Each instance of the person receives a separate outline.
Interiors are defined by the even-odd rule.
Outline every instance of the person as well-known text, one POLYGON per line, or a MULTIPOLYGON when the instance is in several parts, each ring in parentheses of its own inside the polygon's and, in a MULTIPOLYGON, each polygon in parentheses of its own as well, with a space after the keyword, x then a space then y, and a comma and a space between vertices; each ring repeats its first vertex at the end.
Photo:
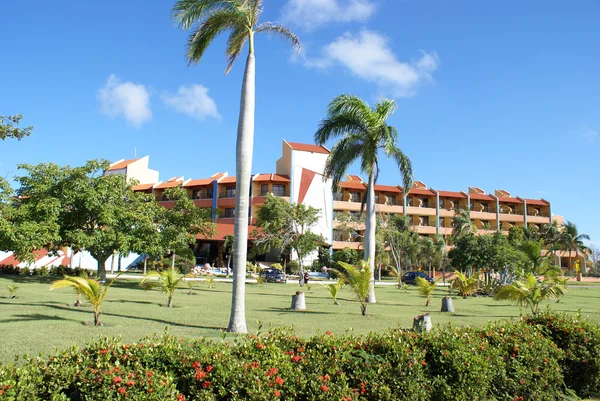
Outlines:
POLYGON ((305 271, 304 274, 303 279, 304 277, 304 284, 308 284, 309 278, 308 272, 305 271))

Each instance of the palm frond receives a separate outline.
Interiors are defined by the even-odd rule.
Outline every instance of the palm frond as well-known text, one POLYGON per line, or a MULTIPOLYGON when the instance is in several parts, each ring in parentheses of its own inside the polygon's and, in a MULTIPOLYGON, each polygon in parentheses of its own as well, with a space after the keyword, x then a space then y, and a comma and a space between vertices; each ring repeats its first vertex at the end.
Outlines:
POLYGON ((208 15, 189 36, 187 48, 187 56, 190 63, 198 63, 201 59, 204 53, 216 36, 224 31, 246 26, 245 24, 244 13, 237 10, 225 9, 218 9, 208 15))
POLYGON ((348 167, 356 160, 361 157, 363 148, 358 136, 350 135, 342 139, 332 147, 331 153, 326 161, 324 172, 324 177, 332 177, 332 184, 335 188, 341 182, 348 167))
POLYGON ((217 9, 234 9, 235 3, 229 0, 178 0, 173 7, 171 11, 171 16, 174 22, 184 30, 190 28, 199 21, 205 18, 206 14, 217 9))
POLYGON ((229 73, 234 63, 242 52, 245 42, 249 39, 250 31, 244 26, 242 25, 234 27, 228 39, 226 53, 228 57, 228 64, 226 69, 225 74, 229 73))
POLYGON ((413 173, 412 164, 410 160, 401 150, 396 147, 392 148, 394 149, 389 149, 388 157, 392 158, 396 163, 401 174, 403 179, 403 188, 411 188, 413 180, 413 173))
POLYGON ((270 22, 265 22, 256 27, 255 33, 264 32, 271 34, 276 34, 280 36, 291 44, 296 52, 300 54, 301 45, 298 37, 289 29, 283 25, 270 22))

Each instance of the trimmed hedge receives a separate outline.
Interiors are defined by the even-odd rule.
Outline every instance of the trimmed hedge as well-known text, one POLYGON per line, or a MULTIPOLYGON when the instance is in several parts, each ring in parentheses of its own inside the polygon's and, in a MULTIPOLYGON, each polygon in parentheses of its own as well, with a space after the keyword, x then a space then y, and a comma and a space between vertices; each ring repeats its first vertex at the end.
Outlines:
POLYGON ((0 400, 104 400, 108 399, 155 400, 413 400, 565 400, 575 390, 579 396, 589 397, 599 394, 600 342, 599 327, 580 317, 546 312, 519 320, 493 323, 483 328, 463 328, 445 327, 423 335, 411 331, 397 329, 362 336, 325 334, 306 339, 297 338, 291 329, 276 329, 263 335, 237 337, 230 342, 213 342, 206 340, 182 341, 169 334, 146 339, 138 344, 123 344, 117 339, 101 339, 80 350, 74 346, 49 358, 27 358, 24 363, 0 366, 0 400))
POLYGON ((79 276, 82 272, 86 272, 89 277, 94 277, 98 273, 94 270, 89 270, 78 267, 73 268, 64 265, 52 266, 49 268, 45 266, 38 268, 19 267, 10 265, 0 265, 0 275, 28 275, 45 277, 49 276, 60 277, 67 275, 74 276, 79 276))

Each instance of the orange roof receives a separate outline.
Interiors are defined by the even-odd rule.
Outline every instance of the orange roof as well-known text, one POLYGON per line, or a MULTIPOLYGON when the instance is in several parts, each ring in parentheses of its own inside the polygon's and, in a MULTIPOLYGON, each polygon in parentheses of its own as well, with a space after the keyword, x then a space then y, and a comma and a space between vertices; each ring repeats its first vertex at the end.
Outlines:
MULTIPOLYGON (((234 235, 234 224, 219 223, 221 224, 217 224, 217 230, 216 235, 212 236, 213 237, 208 238, 201 234, 199 234, 195 237, 198 239, 224 240, 227 235, 234 235)), ((248 240, 256 239, 252 235, 253 231, 258 227, 250 225, 248 228, 248 240)))
POLYGON ((470 193, 469 195, 471 200, 486 200, 493 201, 495 200, 492 196, 484 194, 470 193))
POLYGON ((482 189, 477 187, 471 187, 470 190, 471 188, 474 192, 472 193, 483 194, 486 192, 482 189))
POLYGON ((151 189, 156 184, 137 184, 139 185, 134 185, 132 188, 133 191, 145 191, 151 189))
POLYGON ((236 177, 234 176, 227 176, 229 177, 225 177, 219 181, 219 184, 225 184, 236 183, 236 177))
POLYGON ((414 187, 417 188, 425 189, 427 187, 426 184, 420 181, 415 181, 413 184, 414 187))
POLYGON ((211 184, 214 180, 214 178, 210 178, 206 179, 201 179, 191 180, 183 186, 186 187, 191 187, 202 186, 211 184))
POLYGON ((166 182, 159 184, 158 184, 153 188, 157 189, 161 189, 174 188, 180 186, 182 183, 182 181, 172 181, 170 182, 166 182))
POLYGON ((436 194, 432 191, 428 189, 415 188, 411 188, 409 192, 410 195, 426 195, 431 196, 436 194))
POLYGON ((364 190, 367 188, 366 187, 363 183, 355 182, 341 182, 340 184, 342 188, 349 189, 357 189, 364 190))
POLYGON ((290 182, 290 178, 286 175, 272 174, 258 174, 254 179, 255 182, 290 182))
POLYGON ((351 181, 362 182, 362 178, 360 176, 356 175, 348 175, 348 177, 349 177, 351 181))
POLYGON ((527 205, 542 206, 548 206, 549 204, 550 203, 544 200, 530 199, 525 199, 527 205))
POLYGON ((498 199, 500 202, 509 203, 522 203, 524 202, 516 198, 510 197, 498 197, 498 199))
POLYGON ((120 161, 109 167, 107 171, 116 170, 122 169, 126 167, 130 164, 140 159, 137 158, 136 159, 126 160, 120 161))
POLYGON ((402 190, 398 187, 394 186, 380 185, 376 184, 374 187, 375 192, 376 191, 393 192, 398 193, 402 193, 402 190))
POLYGON ((323 146, 311 144, 305 144, 293 142, 287 142, 291 147, 293 150, 300 151, 319 153, 325 154, 329 154, 330 152, 328 149, 323 146))
POLYGON ((439 190, 438 193, 440 197, 462 198, 467 198, 467 196, 462 193, 458 192, 445 191, 439 190))

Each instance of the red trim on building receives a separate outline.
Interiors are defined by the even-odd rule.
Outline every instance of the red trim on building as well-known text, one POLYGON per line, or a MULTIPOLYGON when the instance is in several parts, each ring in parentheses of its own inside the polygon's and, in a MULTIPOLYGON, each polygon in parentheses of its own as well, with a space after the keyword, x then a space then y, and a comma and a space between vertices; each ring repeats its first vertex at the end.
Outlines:
POLYGON ((543 200, 531 199, 525 199, 527 205, 542 206, 549 206, 549 202, 543 200))
POLYGON ((310 152, 314 153, 329 154, 330 152, 328 149, 322 146, 318 145, 311 144, 307 144, 292 142, 287 142, 293 150, 300 151, 310 152))
MULTIPOLYGON (((224 240, 227 235, 234 235, 234 224, 221 223, 217 225, 217 234, 209 238, 201 234, 197 234, 196 238, 202 240, 224 240)), ((248 240, 252 240, 256 238, 252 235, 254 230, 258 227, 250 225, 248 228, 248 240)))
POLYGON ((375 192, 376 191, 389 192, 398 193, 402 193, 402 190, 398 187, 394 186, 380 185, 376 184, 374 187, 375 192))
POLYGON ((484 194, 470 193, 469 196, 471 200, 480 200, 495 201, 495 200, 492 196, 484 194))
POLYGON ((300 183, 299 195, 298 199, 298 203, 302 203, 314 178, 317 173, 313 171, 303 168, 302 171, 300 183))
POLYGON ((524 202, 516 198, 508 197, 498 197, 499 202, 510 203, 522 204, 524 202))
POLYGON ((434 196, 435 194, 434 192, 428 189, 412 188, 411 188, 408 194, 409 195, 421 195, 434 196))
POLYGON ((341 182, 340 184, 341 188, 348 189, 353 189, 366 190, 366 188, 365 184, 357 182, 341 182))
POLYGON ((456 198, 465 199, 468 197, 464 194, 459 192, 445 191, 439 190, 438 193, 440 197, 456 198))

